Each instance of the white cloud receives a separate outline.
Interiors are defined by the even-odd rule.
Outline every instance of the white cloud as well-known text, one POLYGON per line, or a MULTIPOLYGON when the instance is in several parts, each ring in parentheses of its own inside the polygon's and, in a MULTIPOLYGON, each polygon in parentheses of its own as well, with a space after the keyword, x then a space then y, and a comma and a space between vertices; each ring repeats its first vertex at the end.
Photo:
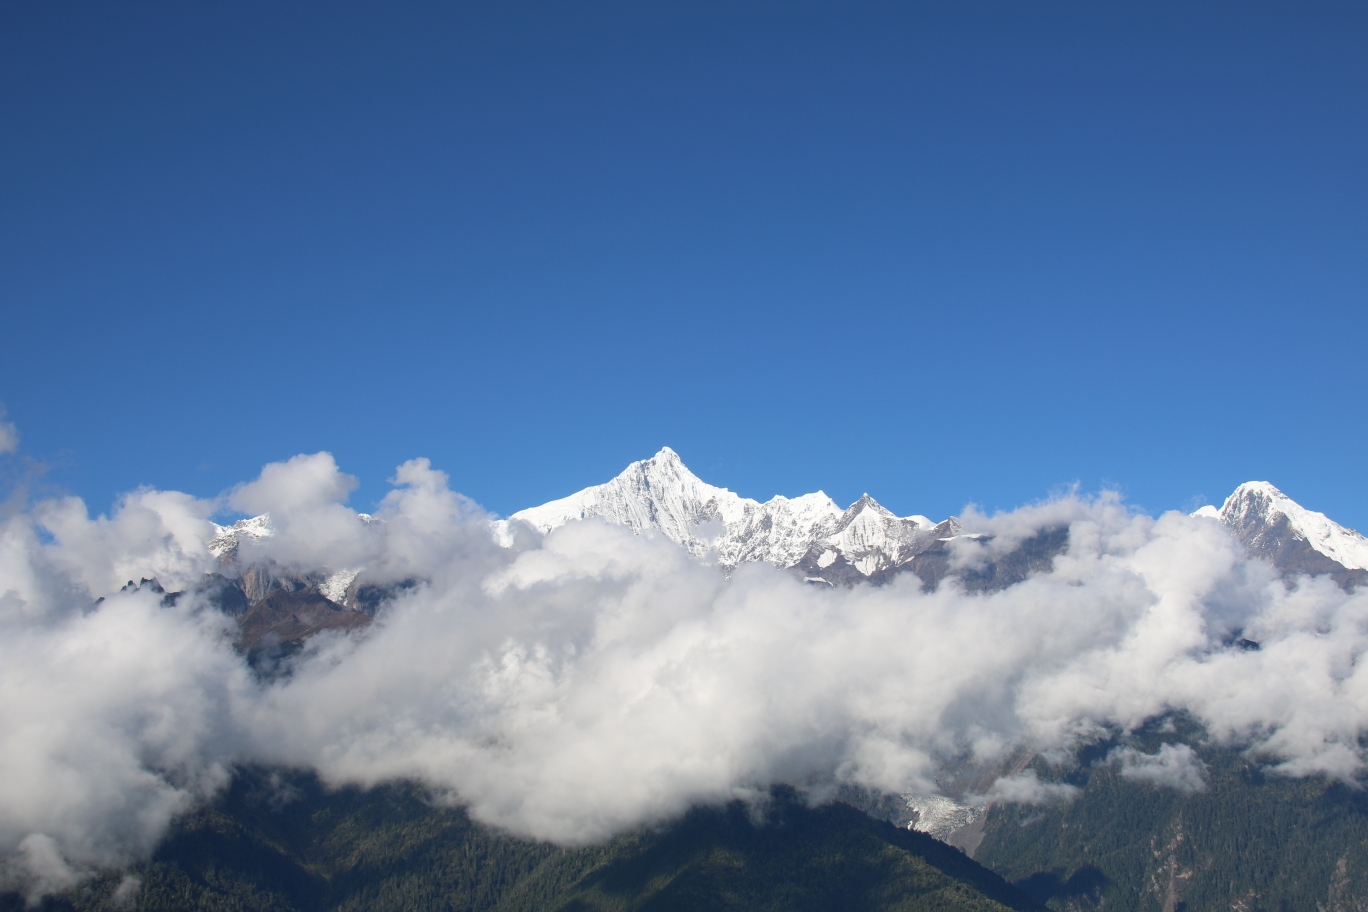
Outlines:
POLYGON ((212 567, 206 545, 215 532, 208 518, 215 504, 180 493, 140 490, 121 498, 111 516, 89 517, 85 504, 79 498, 71 497, 43 501, 34 508, 30 517, 50 535, 56 543, 36 553, 40 563, 65 572, 64 579, 96 597, 115 590, 127 582, 154 577, 173 590, 191 585, 212 567))
POLYGON ((1146 754, 1130 747, 1114 749, 1108 756, 1108 761, 1119 764, 1120 776, 1159 786, 1171 788, 1189 794, 1204 790, 1206 786, 1204 777, 1205 765, 1189 745, 1165 743, 1155 754, 1146 754))
POLYGON ((31 833, 20 840, 15 856, 8 867, 6 881, 22 889, 32 906, 43 895, 67 890, 81 881, 86 872, 75 869, 64 859, 62 851, 55 840, 44 834, 31 833))
POLYGON ((145 591, 108 597, 96 610, 52 611, 36 618, 11 609, 0 616, 0 697, 4 702, 0 734, 7 748, 0 755, 0 847, 16 856, 9 881, 42 891, 85 869, 116 866, 149 853, 173 817, 221 787, 242 737, 235 725, 239 705, 256 687, 229 645, 226 620, 186 604, 168 608, 155 593, 145 591))
MULTIPOLYGON (((1368 597, 1313 580, 1288 588, 1262 563, 1248 561, 1221 525, 1181 515, 1135 516, 1114 496, 1063 499, 972 522, 1002 540, 1067 523, 1071 544, 1048 571, 999 593, 968 595, 950 582, 927 594, 911 575, 882 588, 818 589, 773 566, 744 565, 728 580, 668 540, 589 520, 500 549, 485 517, 424 459, 401 465, 373 524, 342 504, 354 484, 326 453, 275 463, 229 496, 238 509, 270 512, 278 534, 243 545, 248 555, 317 570, 362 566, 372 582, 419 579, 359 637, 317 637, 286 680, 258 683, 228 645, 226 621, 187 598, 169 609, 148 593, 108 597, 126 580, 155 575, 178 589, 213 567, 205 549, 213 504, 173 492, 137 491, 95 519, 79 500, 48 501, 0 523, 0 822, 0 853, 39 881, 56 883, 45 846, 73 871, 115 864, 149 850, 174 814, 211 794, 238 760, 313 766, 332 782, 372 783, 395 777, 417 778, 485 820, 525 835, 575 844, 776 782, 851 783, 931 795, 939 765, 970 753, 986 760, 1024 749, 1064 754, 1105 731, 1133 729, 1156 715, 1184 709, 1218 741, 1250 747, 1284 774, 1357 777, 1365 766, 1359 739, 1368 726, 1368 597), (1263 648, 1246 652, 1222 645, 1237 628, 1263 648)), ((1126 776, 1182 788, 1201 783, 1201 767, 1182 745, 1113 756, 1126 776)), ((997 780, 993 801, 1065 800, 1071 789, 1027 774, 997 780)))
POLYGON ((1042 782, 1034 770, 1027 770, 1017 774, 998 778, 983 797, 984 802, 1000 802, 1033 805, 1055 804, 1073 800, 1081 792, 1077 787, 1064 783, 1042 782))

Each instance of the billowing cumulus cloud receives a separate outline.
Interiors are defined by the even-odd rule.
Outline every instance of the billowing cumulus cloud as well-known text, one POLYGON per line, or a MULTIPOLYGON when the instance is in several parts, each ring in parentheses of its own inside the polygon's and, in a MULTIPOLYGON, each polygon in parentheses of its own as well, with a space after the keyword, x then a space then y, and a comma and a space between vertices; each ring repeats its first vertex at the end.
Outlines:
MULTIPOLYGON (((1031 749, 1063 763, 1077 747, 1180 709, 1205 725, 1213 739, 1247 748, 1282 774, 1359 777, 1365 765, 1359 737, 1368 729, 1368 600, 1319 579, 1284 584, 1265 564, 1249 561, 1219 522, 1176 514, 1137 516, 1116 499, 1069 496, 995 517, 967 513, 965 524, 990 538, 957 541, 956 566, 974 567, 1041 529, 1068 524, 1070 545, 1049 570, 1000 592, 967 594, 951 579, 929 594, 911 574, 882 587, 817 588, 776 567, 744 564, 728 579, 665 538, 586 520, 542 536, 522 527, 509 548, 493 540, 488 519, 424 459, 401 465, 372 522, 344 506, 354 482, 324 453, 274 464, 227 496, 237 510, 269 513, 276 535, 243 542, 240 557, 320 573, 359 568, 375 584, 411 581, 364 632, 316 636, 285 678, 256 678, 231 646, 232 623, 191 595, 167 606, 151 591, 117 593, 123 581, 156 575, 170 590, 188 587, 216 565, 207 550, 214 504, 172 492, 138 491, 96 518, 76 499, 43 502, 0 524, 0 855, 29 890, 55 889, 89 871, 145 855, 174 815, 215 793, 240 761, 310 766, 334 784, 416 778, 485 821, 524 835, 575 844, 785 780, 821 789, 840 782, 933 795, 937 770, 968 758, 991 766, 1031 749), (1228 645, 1237 634, 1263 644, 1250 652, 1228 645)), ((1115 754, 1123 775, 1190 790, 1201 787, 1201 768, 1188 748, 1170 745, 1153 755, 1115 754)), ((1027 772, 1000 778, 984 800, 1043 802, 1069 795, 1027 772)))

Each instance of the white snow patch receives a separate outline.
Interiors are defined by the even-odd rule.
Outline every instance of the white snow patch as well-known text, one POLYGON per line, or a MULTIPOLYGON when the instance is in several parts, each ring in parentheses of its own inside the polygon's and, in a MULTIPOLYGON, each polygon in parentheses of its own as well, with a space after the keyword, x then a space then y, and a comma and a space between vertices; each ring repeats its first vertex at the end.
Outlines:
POLYGON ((346 593, 351 584, 359 574, 362 567, 353 569, 345 569, 332 573, 319 587, 319 592, 334 603, 342 604, 346 593))

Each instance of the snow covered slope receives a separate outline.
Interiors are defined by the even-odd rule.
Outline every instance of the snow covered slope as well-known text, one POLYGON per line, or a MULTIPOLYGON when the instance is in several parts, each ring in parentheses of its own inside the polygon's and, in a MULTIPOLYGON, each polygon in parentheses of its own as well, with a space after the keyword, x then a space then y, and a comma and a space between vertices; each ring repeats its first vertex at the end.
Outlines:
MULTIPOLYGON (((1368 538, 1331 520, 1323 514, 1302 507, 1269 482, 1251 481, 1238 486, 1219 510, 1211 506, 1203 507, 1194 514, 1217 519, 1232 529, 1251 553, 1268 558, 1283 572, 1334 573, 1334 568, 1324 562, 1329 561, 1348 571, 1368 571, 1368 538)), ((1350 573, 1355 579, 1362 574, 1350 573)))
POLYGON ((762 503, 704 483, 685 467, 677 453, 667 447, 649 459, 633 463, 616 478, 562 499, 515 513, 507 522, 524 521, 544 534, 570 521, 596 517, 631 528, 635 533, 656 529, 700 557, 715 555, 716 563, 729 570, 747 561, 763 561, 782 567, 793 567, 809 557, 822 569, 841 559, 865 576, 906 562, 916 552, 935 541, 936 524, 923 516, 897 517, 867 495, 844 511, 822 491, 790 499, 779 495, 762 503))

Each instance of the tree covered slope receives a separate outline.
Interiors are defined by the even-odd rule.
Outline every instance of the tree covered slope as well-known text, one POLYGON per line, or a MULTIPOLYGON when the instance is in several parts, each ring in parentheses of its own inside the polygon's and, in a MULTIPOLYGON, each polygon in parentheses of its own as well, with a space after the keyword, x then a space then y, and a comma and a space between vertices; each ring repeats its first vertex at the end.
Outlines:
MULTIPOLYGON (((325 912, 359 910, 483 912, 685 910, 841 910, 879 912, 986 912, 1039 908, 1023 893, 958 851, 921 834, 902 830, 842 804, 808 809, 792 791, 778 790, 760 812, 742 805, 697 809, 671 824, 639 830, 598 846, 566 850, 509 837, 471 821, 463 811, 434 805, 422 790, 405 785, 327 792, 311 775, 246 770, 214 805, 183 818, 152 860, 132 873, 141 881, 136 890, 119 875, 106 876, 42 904, 51 910, 141 909, 150 912, 325 912)), ((6 910, 24 908, 23 898, 11 893, 0 904, 6 910)))
POLYGON ((1125 775, 1123 766, 1106 760, 1107 744, 1093 750, 1093 761, 1066 777, 1082 789, 1074 801, 1048 807, 996 806, 990 810, 976 858, 1054 908, 1182 912, 1314 910, 1348 912, 1368 908, 1368 793, 1325 778, 1286 778, 1269 772, 1264 765, 1238 751, 1205 743, 1198 732, 1162 733, 1151 728, 1132 743, 1152 754, 1164 743, 1190 742, 1202 764, 1203 786, 1194 792, 1125 775))

